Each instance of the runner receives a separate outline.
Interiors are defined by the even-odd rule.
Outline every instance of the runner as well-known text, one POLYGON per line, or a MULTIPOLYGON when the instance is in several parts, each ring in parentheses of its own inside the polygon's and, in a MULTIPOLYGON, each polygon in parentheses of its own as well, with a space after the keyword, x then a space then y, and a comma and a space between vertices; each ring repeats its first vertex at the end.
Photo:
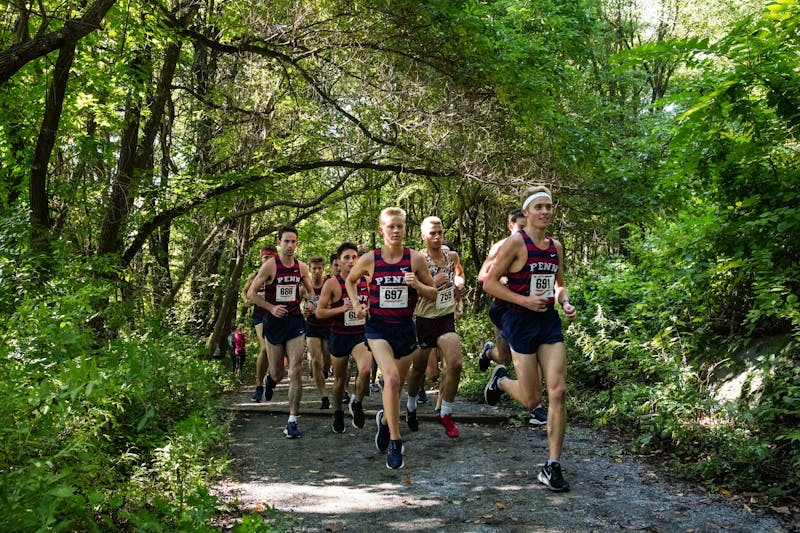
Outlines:
MULTIPOLYGON (((264 395, 264 387, 263 385, 268 369, 267 343, 263 335, 263 321, 265 313, 264 309, 249 299, 247 295, 249 289, 258 271, 251 274, 247 279, 243 287, 242 296, 244 302, 246 306, 253 306, 252 318, 252 322, 259 345, 259 353, 256 360, 256 381, 257 385, 252 397, 252 401, 256 402, 260 402, 264 395)), ((277 256, 277 249, 275 245, 269 244, 261 248, 260 253, 261 264, 263 265, 269 257, 273 257, 277 256)), ((263 298, 266 288, 263 284, 258 290, 258 294, 263 298)))
POLYGON ((549 392, 548 429, 549 458, 538 475, 538 480, 554 491, 569 491, 569 484, 563 477, 560 461, 566 424, 566 409, 565 404, 567 363, 560 318, 555 306, 556 301, 560 304, 568 320, 573 321, 577 313, 575 307, 570 304, 563 274, 563 249, 561 244, 545 233, 552 217, 553 207, 552 195, 548 189, 540 186, 529 190, 521 208, 526 217, 526 227, 503 242, 484 282, 484 290, 496 298, 508 303, 502 318, 502 332, 510 344, 517 380, 509 379, 505 365, 496 366, 484 390, 485 401, 494 406, 505 392, 528 409, 534 408, 541 400, 541 378, 538 372, 541 366, 549 392), (500 281, 503 276, 507 276, 507 286, 500 281))
MULTIPOLYGON (((512 361, 511 351, 505 338, 500 331, 502 314, 505 309, 504 302, 494 299, 490 307, 489 315, 492 322, 495 335, 496 344, 488 340, 484 345, 484 349, 478 358, 479 371, 485 372, 490 367, 491 361, 504 365, 509 365, 512 361)), ((504 238, 493 244, 487 257, 480 268, 477 279, 481 284, 485 280, 489 270, 494 261, 498 251, 507 238, 504 238)), ((524 228, 527 221, 521 210, 516 209, 509 213, 508 226, 511 235, 524 228)), ((528 412, 530 426, 539 426, 547 424, 547 412, 540 404, 528 412)), ((500 279, 505 283, 505 277, 500 279)))
POLYGON ((421 234, 425 247, 421 252, 437 289, 437 296, 435 302, 423 299, 418 300, 415 310, 415 329, 420 348, 415 354, 412 368, 408 376, 407 423, 411 431, 417 431, 419 426, 416 410, 420 385, 424 378, 431 350, 435 347, 444 361, 439 394, 442 400, 438 421, 444 426, 446 435, 452 438, 459 437, 459 432, 452 418, 453 404, 460 380, 462 365, 461 342, 455 328, 455 312, 457 304, 457 293, 464 293, 464 277, 458 254, 442 246, 444 235, 443 225, 440 219, 434 216, 425 218, 421 225, 421 234))
POLYGON ((307 297, 306 301, 311 303, 303 312, 306 322, 306 341, 311 360, 312 376, 321 399, 320 409, 329 409, 330 405, 325 382, 331 366, 331 358, 327 344, 330 333, 331 321, 320 319, 314 312, 318 305, 319 296, 327 278, 323 278, 324 261, 322 257, 316 256, 309 259, 313 297, 307 297))
POLYGON ((380 452, 388 450, 386 463, 388 468, 396 469, 404 466, 402 442, 399 427, 399 395, 411 363, 411 355, 417 346, 412 315, 418 298, 418 294, 432 301, 436 299, 437 293, 424 258, 420 253, 403 246, 403 240, 406 234, 406 212, 400 208, 390 207, 381 211, 379 230, 385 242, 382 247, 363 254, 346 279, 346 289, 358 318, 366 318, 370 314, 364 329, 368 345, 380 369, 384 380, 382 395, 383 407, 376 415, 377 433, 375 439, 376 446, 380 452), (357 283, 363 275, 369 279, 370 296, 369 307, 358 302, 357 283))
MULTIPOLYGON (((345 432, 344 413, 341 407, 342 399, 349 372, 349 363, 351 354, 356 363, 358 371, 354 393, 349 403, 349 409, 354 427, 363 428, 365 423, 362 403, 368 389, 372 357, 365 343, 364 329, 365 319, 356 317, 345 286, 345 279, 358 259, 357 246, 351 243, 345 242, 337 250, 341 273, 328 279, 323 286, 319 299, 319 306, 316 312, 318 317, 331 320, 330 336, 328 340, 328 347, 331 355, 334 375, 334 383, 332 396, 335 408, 333 426, 333 432, 341 433, 345 432)), ((358 300, 363 305, 369 305, 369 289, 366 279, 362 277, 357 283, 358 300)))
POLYGON ((295 252, 298 245, 297 230, 291 226, 282 226, 278 232, 278 243, 280 250, 278 257, 269 259, 263 264, 248 291, 249 299, 266 310, 263 332, 266 339, 269 362, 269 371, 264 380, 264 396, 267 401, 271 399, 275 386, 282 381, 286 373, 284 357, 288 358, 290 383, 289 388, 289 417, 284 433, 290 439, 299 438, 301 434, 298 428, 297 419, 302 391, 302 374, 305 337, 305 322, 300 310, 301 294, 301 286, 309 295, 314 293, 309 278, 308 265, 296 259, 295 252), (259 295, 256 288, 266 284, 266 292, 264 298, 259 295))

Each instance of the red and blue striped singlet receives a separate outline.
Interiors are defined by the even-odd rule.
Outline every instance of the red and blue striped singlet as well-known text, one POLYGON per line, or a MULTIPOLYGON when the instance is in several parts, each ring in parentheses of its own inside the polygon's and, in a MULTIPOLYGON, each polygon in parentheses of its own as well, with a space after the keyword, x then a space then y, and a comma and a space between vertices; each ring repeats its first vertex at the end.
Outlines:
MULTIPOLYGON (((354 314, 348 318, 349 312, 344 314, 336 315, 331 319, 331 334, 340 335, 363 335, 364 331, 364 326, 363 322, 356 325, 346 325, 348 321, 355 320, 354 314)), ((358 301, 364 305, 368 305, 369 299, 369 289, 366 282, 366 278, 361 277, 357 284, 358 301)), ((341 298, 336 302, 331 302, 331 308, 340 307, 349 301, 344 278, 338 275, 336 277, 341 289, 341 298)))
POLYGON ((411 253, 409 248, 404 247, 401 260, 393 265, 384 261, 382 257, 382 250, 379 248, 374 251, 374 273, 369 285, 370 293, 370 320, 377 320, 387 324, 401 324, 409 322, 414 312, 418 296, 417 291, 404 283, 404 273, 412 271, 411 262, 411 253))
MULTIPOLYGON (((555 280, 559 265, 558 253, 553 239, 548 236, 548 247, 543 250, 537 247, 532 240, 524 230, 518 230, 525 243, 528 255, 526 265, 517 272, 508 272, 506 276, 508 281, 507 287, 515 293, 527 296, 531 294, 531 290, 541 293, 548 298, 548 305, 553 305, 555 298, 555 280)), ((523 308, 515 306, 518 310, 523 308)))
POLYGON ((265 300, 274 305, 285 305, 287 309, 287 316, 292 315, 301 315, 300 306, 301 298, 299 289, 302 283, 302 278, 300 272, 299 261, 295 258, 292 266, 286 267, 279 258, 275 258, 276 268, 276 272, 272 283, 268 284, 266 288, 265 300))

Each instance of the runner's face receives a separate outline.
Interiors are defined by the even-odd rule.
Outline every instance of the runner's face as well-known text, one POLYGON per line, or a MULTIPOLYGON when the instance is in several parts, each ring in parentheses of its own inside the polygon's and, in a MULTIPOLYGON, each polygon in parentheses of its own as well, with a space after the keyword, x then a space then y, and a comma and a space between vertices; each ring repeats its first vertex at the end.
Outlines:
POLYGON ((421 234, 423 241, 428 248, 435 249, 439 249, 441 248, 444 236, 443 226, 438 223, 428 223, 423 228, 421 234))
POLYGON ((324 268, 322 263, 311 263, 310 268, 311 275, 313 280, 318 281, 322 279, 323 272, 324 268))
POLYGON ((348 275, 352 268, 356 263, 358 259, 358 254, 356 250, 348 249, 349 250, 344 250, 340 256, 340 263, 341 272, 344 276, 348 275))
POLYGON ((514 222, 509 222, 509 230, 513 233, 520 230, 524 229, 526 224, 526 217, 518 216, 514 222))
POLYGON ((279 244, 282 256, 289 258, 293 256, 298 245, 298 241, 296 233, 291 232, 286 232, 282 234, 282 235, 278 244, 279 244))
POLYGON ((524 210, 527 220, 531 222, 533 227, 541 229, 545 228, 549 225, 552 214, 553 208, 552 202, 548 199, 543 197, 535 200, 524 210))
POLYGON ((386 244, 393 244, 402 243, 406 232, 406 225, 404 219, 399 216, 389 216, 381 219, 381 223, 379 229, 383 237, 386 244))
POLYGON ((331 263, 330 268, 331 276, 335 276, 339 274, 340 272, 340 260, 338 259, 334 259, 331 263))

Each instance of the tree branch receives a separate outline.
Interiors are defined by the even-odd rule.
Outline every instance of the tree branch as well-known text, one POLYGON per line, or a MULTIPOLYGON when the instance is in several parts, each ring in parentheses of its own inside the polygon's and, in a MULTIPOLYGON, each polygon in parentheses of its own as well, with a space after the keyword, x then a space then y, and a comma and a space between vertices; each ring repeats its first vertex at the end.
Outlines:
POLYGON ((97 0, 80 19, 70 19, 58 30, 12 46, 0 55, 0 87, 5 83, 26 64, 59 48, 70 42, 76 42, 100 27, 100 23, 110 8, 115 4, 117 0, 97 0))

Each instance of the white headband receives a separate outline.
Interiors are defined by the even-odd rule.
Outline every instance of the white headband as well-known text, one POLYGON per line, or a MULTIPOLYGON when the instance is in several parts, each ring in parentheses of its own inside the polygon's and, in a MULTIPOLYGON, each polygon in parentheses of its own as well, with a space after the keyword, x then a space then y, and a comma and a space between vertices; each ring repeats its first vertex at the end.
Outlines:
POLYGON ((552 204, 552 197, 546 192, 541 191, 535 193, 531 195, 523 202, 522 209, 525 210, 531 202, 539 198, 545 197, 545 198, 549 199, 552 204))

